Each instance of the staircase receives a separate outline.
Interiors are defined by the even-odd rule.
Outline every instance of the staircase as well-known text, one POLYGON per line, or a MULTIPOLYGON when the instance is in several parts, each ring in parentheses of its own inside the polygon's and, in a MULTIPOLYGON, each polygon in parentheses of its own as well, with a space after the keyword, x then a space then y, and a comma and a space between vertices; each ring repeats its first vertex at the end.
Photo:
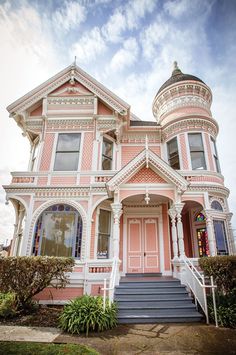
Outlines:
POLYGON ((117 303, 118 307, 118 323, 164 323, 171 322, 175 323, 190 322, 200 322, 203 317, 196 309, 185 287, 179 283, 180 281, 171 277, 163 277, 159 274, 126 274, 126 276, 121 278, 120 284, 115 289, 114 299, 117 303))

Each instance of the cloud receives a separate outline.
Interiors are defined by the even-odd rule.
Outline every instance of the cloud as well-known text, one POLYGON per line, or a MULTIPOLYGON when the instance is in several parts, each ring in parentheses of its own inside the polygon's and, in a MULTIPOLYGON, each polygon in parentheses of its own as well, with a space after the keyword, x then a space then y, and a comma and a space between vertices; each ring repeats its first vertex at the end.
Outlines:
POLYGON ((141 35, 141 40, 143 52, 144 57, 149 60, 153 60, 156 54, 156 47, 161 45, 163 38, 165 38, 168 33, 169 29, 169 28, 168 24, 163 21, 157 20, 157 22, 153 23, 144 30, 141 35))
POLYGON ((73 45, 70 51, 72 58, 75 54, 76 55, 78 60, 78 64, 80 65, 80 63, 85 63, 93 61, 98 55, 104 53, 105 50, 106 52, 107 47, 105 41, 102 36, 98 27, 94 27, 91 31, 87 32, 75 43, 73 45))
POLYGON ((127 67, 131 66, 133 64, 138 60, 138 56, 139 50, 138 44, 135 38, 128 38, 124 43, 123 48, 119 49, 112 58, 110 66, 112 70, 116 71, 120 71, 127 67))
POLYGON ((85 7, 80 3, 76 1, 65 1, 67 2, 63 3, 63 7, 57 10, 53 16, 53 20, 54 26, 55 24, 57 28, 65 30, 67 32, 72 29, 77 28, 86 20, 87 11, 85 7))
POLYGON ((178 18, 182 17, 187 14, 190 16, 202 15, 206 16, 211 9, 212 5, 214 4, 215 0, 208 1, 202 0, 169 0, 164 3, 164 11, 165 11, 171 16, 177 19, 178 18))
POLYGON ((114 13, 110 17, 108 21, 102 28, 102 32, 107 41, 116 43, 122 41, 124 32, 128 30, 138 29, 140 22, 140 20, 145 17, 146 14, 151 13, 156 5, 156 0, 136 0, 134 1, 130 1, 126 2, 126 4, 115 9, 114 13))

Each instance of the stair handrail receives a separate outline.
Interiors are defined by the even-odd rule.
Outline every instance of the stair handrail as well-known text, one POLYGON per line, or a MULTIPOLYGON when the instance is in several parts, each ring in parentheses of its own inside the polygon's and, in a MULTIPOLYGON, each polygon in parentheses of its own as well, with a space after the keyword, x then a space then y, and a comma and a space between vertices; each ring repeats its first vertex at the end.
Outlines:
POLYGON ((111 306, 111 302, 113 301, 115 285, 117 276, 117 273, 119 265, 119 259, 116 257, 114 257, 113 260, 111 273, 109 281, 109 285, 107 288, 107 280, 105 277, 104 281, 104 285, 102 289, 103 291, 103 308, 105 311, 106 303, 106 297, 107 291, 109 291, 108 296, 109 302, 109 306, 111 306))
POLYGON ((215 295, 215 291, 216 285, 214 285, 213 279, 212 275, 210 278, 211 282, 210 286, 205 284, 205 279, 204 274, 200 274, 200 273, 190 260, 186 257, 186 256, 182 259, 185 265, 185 276, 184 278, 187 285, 191 290, 194 296, 195 300, 195 305, 197 300, 204 313, 206 317, 206 323, 209 324, 209 318, 207 300, 206 292, 206 288, 210 288, 212 290, 213 300, 213 304, 215 320, 216 327, 218 327, 217 311, 216 306, 215 295), (202 294, 199 294, 198 290, 202 290, 202 294), (188 275, 192 277, 192 280, 189 280, 188 275))

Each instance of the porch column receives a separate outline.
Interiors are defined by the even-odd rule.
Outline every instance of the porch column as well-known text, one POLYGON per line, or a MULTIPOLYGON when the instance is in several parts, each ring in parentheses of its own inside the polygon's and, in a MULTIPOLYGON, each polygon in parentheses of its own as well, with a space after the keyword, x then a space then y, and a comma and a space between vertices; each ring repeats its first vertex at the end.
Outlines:
POLYGON ((173 249, 174 259, 178 259, 178 247, 177 238, 176 221, 176 211, 172 208, 171 207, 168 211, 168 213, 171 219, 171 225, 172 243, 173 249))
POLYGON ((234 241, 233 229, 232 226, 231 221, 233 214, 231 213, 227 213, 226 218, 226 220, 228 228, 227 238, 229 246, 228 245, 229 253, 229 254, 233 254, 233 256, 236 252, 236 247, 234 241))
POLYGON ((182 218, 181 213, 184 206, 184 203, 178 203, 174 205, 177 215, 177 230, 178 238, 179 250, 180 258, 184 258, 185 256, 184 240, 183 229, 182 218))
POLYGON ((112 203, 111 206, 113 213, 114 220, 113 221, 113 257, 119 259, 119 249, 120 231, 120 218, 122 214, 122 204, 120 203, 112 203))
POLYGON ((15 237, 15 241, 13 251, 13 256, 18 256, 19 249, 22 236, 22 224, 25 212, 25 209, 22 207, 20 207, 19 212, 18 219, 16 227, 15 237))
POLYGON ((209 210, 205 210, 206 220, 207 235, 208 239, 209 246, 210 256, 215 256, 216 254, 215 244, 214 239, 214 235, 213 222, 211 214, 209 210))

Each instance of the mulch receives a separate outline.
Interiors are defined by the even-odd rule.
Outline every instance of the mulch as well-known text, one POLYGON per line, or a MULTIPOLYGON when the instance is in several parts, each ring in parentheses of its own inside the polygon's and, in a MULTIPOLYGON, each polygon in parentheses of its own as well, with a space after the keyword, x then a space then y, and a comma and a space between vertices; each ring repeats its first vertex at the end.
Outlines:
POLYGON ((16 317, 9 319, 0 319, 0 325, 9 325, 13 326, 15 325, 19 326, 23 326, 54 327, 58 327, 58 318, 64 308, 61 306, 39 306, 38 310, 33 313, 26 315, 20 315, 16 317))

